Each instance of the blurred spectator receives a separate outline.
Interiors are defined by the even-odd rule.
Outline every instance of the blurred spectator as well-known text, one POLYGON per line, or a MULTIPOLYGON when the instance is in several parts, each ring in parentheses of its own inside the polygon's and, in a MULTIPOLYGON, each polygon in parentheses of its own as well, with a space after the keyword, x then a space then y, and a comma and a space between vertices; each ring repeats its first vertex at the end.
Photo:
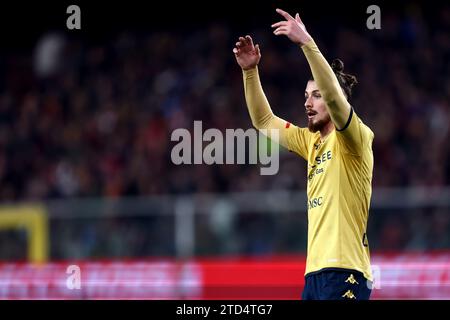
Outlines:
MULTIPOLYGON (((1 74, 0 101, 0 200, 5 202, 77 197, 113 197, 204 192, 225 192, 306 188, 305 162, 283 149, 279 175, 259 176, 259 170, 253 165, 176 166, 170 161, 171 131, 180 127, 193 130, 193 120, 202 120, 204 129, 248 128, 252 126, 245 104, 240 70, 235 62, 231 49, 237 36, 225 24, 213 23, 203 29, 183 34, 162 31, 146 34, 121 33, 112 41, 87 45, 78 41, 68 41, 59 35, 46 34, 36 48, 36 57, 28 53, 6 56, 5 68, 1 74)), ((347 71, 356 75, 359 80, 352 103, 360 116, 375 132, 374 148, 375 162, 373 186, 450 186, 450 84, 450 10, 447 5, 434 16, 425 18, 418 7, 411 8, 404 17, 387 15, 382 29, 378 32, 349 30, 343 27, 335 30, 335 43, 322 43, 320 33, 316 37, 328 59, 339 57, 344 60, 347 71)), ((279 50, 277 41, 260 30, 252 30, 255 40, 262 44, 261 76, 265 91, 274 110, 277 114, 299 125, 305 125, 302 93, 309 75, 309 70, 300 50, 292 46, 286 51, 279 50)), ((408 242, 404 223, 387 215, 379 231, 378 248, 449 248, 449 212, 439 212, 434 218, 424 219, 430 229, 408 242)), ((138 228, 111 225, 111 242, 118 256, 126 253, 117 237, 121 232, 136 249, 136 254, 152 254, 145 249, 147 229, 133 223, 138 228)), ((274 250, 261 230, 261 221, 248 228, 248 232, 255 235, 246 250, 253 252, 274 250)), ((83 241, 76 244, 84 247, 85 254, 94 254, 101 249, 95 247, 96 233, 90 228, 83 230, 83 241)), ((417 218, 410 216, 413 231, 417 218)))

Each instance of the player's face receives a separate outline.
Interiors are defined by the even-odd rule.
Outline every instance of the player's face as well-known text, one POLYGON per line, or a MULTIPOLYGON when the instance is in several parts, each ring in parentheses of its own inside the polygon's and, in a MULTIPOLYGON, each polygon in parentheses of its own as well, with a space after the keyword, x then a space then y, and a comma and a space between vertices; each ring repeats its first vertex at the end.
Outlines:
POLYGON ((321 130, 324 126, 328 124, 331 120, 330 116, 326 108, 325 102, 322 97, 316 84, 316 82, 311 80, 312 81, 308 81, 307 86, 305 92, 305 103, 306 113, 308 121, 308 127, 311 132, 316 132, 321 130))

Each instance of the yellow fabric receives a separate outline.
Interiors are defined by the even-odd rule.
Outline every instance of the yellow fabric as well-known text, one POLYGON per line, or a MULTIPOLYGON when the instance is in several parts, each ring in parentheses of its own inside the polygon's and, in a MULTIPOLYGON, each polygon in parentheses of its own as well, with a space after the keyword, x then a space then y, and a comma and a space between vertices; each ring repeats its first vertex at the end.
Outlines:
POLYGON ((310 67, 314 79, 326 104, 332 120, 338 129, 342 129, 345 125, 349 116, 351 107, 345 96, 333 71, 321 53, 314 40, 311 40, 302 46, 301 47, 310 67))
POLYGON ((373 280, 370 265, 370 254, 366 236, 365 236, 370 205, 373 164, 372 142, 375 134, 359 119, 355 112, 350 112, 351 108, 344 96, 333 72, 313 41, 306 45, 302 47, 306 55, 319 89, 326 102, 333 121, 340 117, 339 112, 346 113, 346 119, 341 119, 342 123, 346 124, 351 113, 350 123, 343 131, 334 130, 322 141, 319 132, 312 133, 306 128, 301 128, 290 124, 274 115, 261 87, 257 68, 243 72, 246 102, 254 126, 259 129, 279 129, 280 144, 293 151, 308 161, 307 177, 308 181, 307 191, 308 199, 308 240, 306 274, 326 268, 341 268, 361 271, 367 279, 373 280))
MULTIPOLYGON (((373 132, 364 124, 352 110, 343 92, 335 75, 313 40, 301 47, 311 68, 314 79, 325 102, 329 113, 336 127, 343 131, 334 130, 322 141, 318 132, 310 140, 308 158, 308 250, 306 274, 312 272, 331 267, 353 269, 362 272, 367 279, 372 280, 372 275, 370 265, 370 255, 366 232, 372 188, 373 160, 372 143, 374 136, 373 132)), ((302 155, 304 151, 292 144, 290 148, 302 155)))
POLYGON ((305 153, 302 141, 307 141, 308 164, 307 178, 308 182, 307 190, 308 200, 308 241, 306 274, 326 268, 340 268, 356 270, 362 272, 367 279, 372 280, 370 264, 370 254, 367 240, 365 236, 370 205, 373 164, 373 156, 371 148, 373 137, 371 130, 353 113, 349 126, 342 132, 334 130, 322 141, 319 133, 311 133, 298 130, 289 141, 289 148, 300 155, 305 153), (361 137, 361 144, 352 146, 352 152, 349 152, 348 140, 345 136, 361 137))
POLYGON ((286 126, 291 126, 286 121, 274 115, 263 91, 259 76, 258 68, 246 70, 243 70, 243 79, 246 102, 253 126, 258 129, 279 129, 279 142, 282 146, 287 147, 288 132, 293 130, 287 130, 286 126))

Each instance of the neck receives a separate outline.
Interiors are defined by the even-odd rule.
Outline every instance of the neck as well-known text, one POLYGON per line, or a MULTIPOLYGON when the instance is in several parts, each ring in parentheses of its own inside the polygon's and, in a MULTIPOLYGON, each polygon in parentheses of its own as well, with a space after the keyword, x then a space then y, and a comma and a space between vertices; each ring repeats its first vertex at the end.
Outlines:
POLYGON ((335 127, 332 121, 330 121, 325 125, 324 125, 322 129, 320 131, 320 135, 322 140, 326 138, 334 129, 335 127))

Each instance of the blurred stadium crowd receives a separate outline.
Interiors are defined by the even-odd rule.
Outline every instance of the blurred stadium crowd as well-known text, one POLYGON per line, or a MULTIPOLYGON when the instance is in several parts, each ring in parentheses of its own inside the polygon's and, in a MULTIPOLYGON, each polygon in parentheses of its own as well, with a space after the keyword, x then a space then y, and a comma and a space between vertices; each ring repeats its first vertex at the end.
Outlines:
MULTIPOLYGON (((248 32, 261 47, 262 55, 260 70, 263 86, 275 113, 299 125, 306 125, 303 93, 310 71, 301 51, 287 40, 273 36, 269 27, 252 30, 235 30, 222 23, 212 23, 202 29, 181 32, 161 31, 146 34, 124 32, 103 43, 87 43, 58 34, 46 34, 33 52, 4 55, 0 65, 0 198, 2 202, 41 201, 79 197, 111 197, 270 190, 306 190, 306 162, 282 149, 279 174, 272 176, 261 176, 256 165, 173 165, 169 156, 174 143, 170 141, 171 132, 177 128, 193 129, 193 120, 203 120, 203 128, 248 128, 252 125, 245 105, 241 72, 234 60, 232 48, 238 36, 248 32)), ((311 33, 327 58, 340 57, 345 63, 345 70, 359 78, 352 103, 357 113, 375 133, 374 148, 375 162, 373 188, 419 186, 441 187, 450 186, 450 7, 446 6, 430 21, 414 9, 404 16, 385 15, 381 30, 336 28, 331 34, 326 25, 316 25, 305 16, 311 33)), ((52 254, 56 259, 70 256, 137 256, 173 254, 173 246, 161 247, 162 242, 170 243, 170 231, 156 217, 145 221, 135 220, 104 222, 96 221, 68 230, 53 225, 55 243, 52 254), (99 245, 97 232, 110 239, 99 245)), ((371 218, 377 221, 369 235, 372 250, 442 249, 450 247, 450 215, 448 210, 419 209, 406 212, 390 212, 371 218)), ((279 243, 271 220, 251 221, 251 216, 235 223, 244 226, 243 237, 233 250, 243 253, 291 252, 306 249, 306 235, 299 235, 298 228, 306 232, 304 216, 286 232, 288 240, 279 243)), ((214 253, 212 236, 205 230, 198 236, 199 243, 205 246, 199 253, 214 253)), ((18 249, 0 240, 3 257, 14 257, 18 249)))

